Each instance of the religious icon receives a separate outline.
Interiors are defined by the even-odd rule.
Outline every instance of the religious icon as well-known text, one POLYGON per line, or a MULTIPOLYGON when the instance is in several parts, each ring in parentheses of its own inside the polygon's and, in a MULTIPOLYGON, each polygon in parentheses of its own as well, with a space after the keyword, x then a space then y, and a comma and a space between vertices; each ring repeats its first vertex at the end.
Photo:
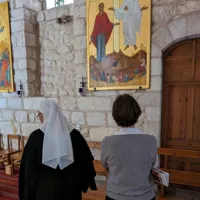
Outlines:
POLYGON ((9 9, 8 2, 2 2, 4 3, 0 3, 0 92, 13 92, 14 88, 13 81, 12 60, 11 44, 10 37, 10 26, 9 9))
POLYGON ((151 26, 151 0, 87 0, 87 57, 88 79, 88 89, 91 90, 95 89, 100 90, 131 89, 137 89, 140 87, 145 88, 149 88, 150 68, 150 48, 151 26))

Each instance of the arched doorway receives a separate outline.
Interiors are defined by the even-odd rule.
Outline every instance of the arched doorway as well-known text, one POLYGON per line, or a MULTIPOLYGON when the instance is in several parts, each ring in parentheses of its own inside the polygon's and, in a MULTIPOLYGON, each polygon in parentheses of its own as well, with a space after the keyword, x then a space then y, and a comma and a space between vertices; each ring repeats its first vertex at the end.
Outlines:
MULTIPOLYGON (((200 150, 200 39, 192 39, 180 42, 174 45, 168 49, 163 53, 163 74, 162 115, 162 124, 161 147, 187 149, 200 150)), ((173 169, 177 169, 198 172, 200 172, 200 161, 194 160, 171 159, 169 163, 169 167, 173 169)))

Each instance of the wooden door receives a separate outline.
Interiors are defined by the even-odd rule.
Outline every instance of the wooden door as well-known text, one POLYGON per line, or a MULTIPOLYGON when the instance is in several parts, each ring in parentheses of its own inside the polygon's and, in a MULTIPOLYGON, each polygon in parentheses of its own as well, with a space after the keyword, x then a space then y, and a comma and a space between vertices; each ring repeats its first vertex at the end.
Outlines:
MULTIPOLYGON (((200 150, 200 39, 194 39, 192 40, 187 40, 176 44, 164 52, 163 57, 163 76, 162 121, 162 130, 161 143, 162 147, 186 149, 200 150)), ((200 161, 196 160, 179 159, 175 159, 171 158, 168 167, 175 169, 197 172, 200 172, 200 161)))

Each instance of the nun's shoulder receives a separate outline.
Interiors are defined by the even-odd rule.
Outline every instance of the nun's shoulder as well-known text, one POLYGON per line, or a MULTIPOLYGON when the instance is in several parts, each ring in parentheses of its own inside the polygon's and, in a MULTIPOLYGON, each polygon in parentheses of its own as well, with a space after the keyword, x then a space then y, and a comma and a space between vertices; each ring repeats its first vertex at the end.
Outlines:
POLYGON ((29 141, 33 141, 37 140, 41 138, 41 140, 44 136, 44 133, 39 129, 38 129, 34 131, 30 134, 29 139, 29 141))
POLYGON ((70 134, 71 137, 74 138, 78 137, 78 138, 83 136, 81 134, 78 130, 74 129, 73 129, 70 134))
POLYGON ((72 141, 75 140, 84 141, 85 143, 85 140, 81 133, 77 130, 75 129, 73 129, 70 134, 72 141))

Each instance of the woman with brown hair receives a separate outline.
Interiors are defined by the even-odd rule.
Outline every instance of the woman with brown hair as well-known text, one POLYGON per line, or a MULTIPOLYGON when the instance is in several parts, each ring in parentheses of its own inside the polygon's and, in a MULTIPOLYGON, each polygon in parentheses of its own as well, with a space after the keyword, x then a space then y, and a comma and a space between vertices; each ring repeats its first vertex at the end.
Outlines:
POLYGON ((156 162, 157 154, 157 145, 156 138, 153 136, 143 134, 140 130, 135 128, 135 124, 137 123, 138 119, 142 113, 138 103, 132 96, 127 94, 118 96, 113 105, 112 113, 113 117, 120 129, 115 135, 104 138, 102 145, 102 162, 104 166, 109 172, 107 183, 107 195, 106 200, 155 200, 154 183, 151 175, 151 171, 156 162))

